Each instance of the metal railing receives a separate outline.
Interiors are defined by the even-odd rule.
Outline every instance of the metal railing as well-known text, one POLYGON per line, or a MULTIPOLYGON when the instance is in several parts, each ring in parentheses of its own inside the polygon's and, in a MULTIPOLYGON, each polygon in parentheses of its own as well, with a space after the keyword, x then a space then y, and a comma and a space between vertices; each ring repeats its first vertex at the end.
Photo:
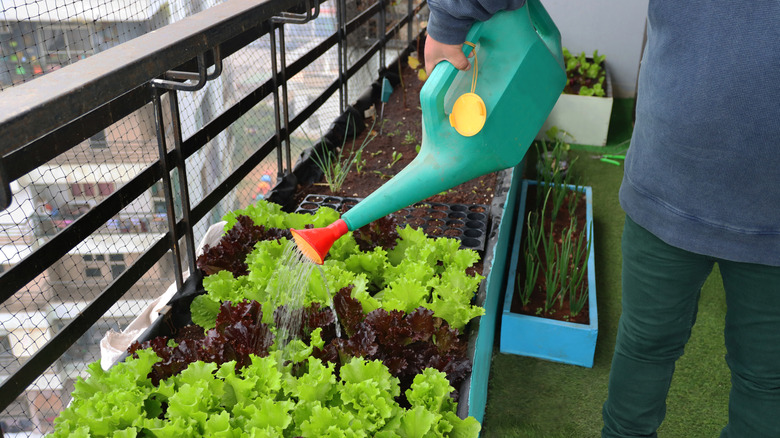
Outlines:
POLYGON ((424 0, 403 0, 403 14, 392 19, 388 15, 390 1, 376 0, 347 19, 348 0, 331 0, 336 7, 337 29, 308 51, 288 63, 285 39, 287 27, 317 18, 320 0, 229 0, 214 7, 3 92, 0 96, 0 205, 9 206, 12 196, 10 184, 82 143, 145 106, 153 104, 159 156, 147 162, 139 172, 91 208, 66 218, 36 213, 29 220, 40 245, 0 275, 0 302, 6 301, 92 235, 107 232, 152 233, 156 239, 91 301, 81 312, 36 350, 17 370, 0 384, 0 409, 5 409, 47 370, 149 271, 166 253, 173 252, 174 277, 179 291, 197 279, 195 275, 185 282, 184 270, 196 274, 193 226, 206 217, 260 162, 276 153, 278 181, 290 177, 294 165, 290 136, 333 96, 338 95, 340 111, 347 111, 353 77, 362 69, 370 68, 377 80, 387 69, 386 50, 390 42, 403 42, 399 57, 411 51, 419 32, 424 0), (182 132, 179 94, 194 91, 221 74, 221 62, 264 36, 269 39, 272 65, 258 67, 271 70, 269 77, 186 138, 182 132), (191 204, 186 161, 268 97, 273 97, 274 131, 205 196, 191 204), (289 81, 326 52, 336 49, 339 54, 337 78, 295 115, 290 108, 289 81), (124 210, 162 180, 166 212, 128 216, 124 210), (357 57, 347 57, 351 37, 369 21, 376 23, 378 34, 361 46, 357 57))

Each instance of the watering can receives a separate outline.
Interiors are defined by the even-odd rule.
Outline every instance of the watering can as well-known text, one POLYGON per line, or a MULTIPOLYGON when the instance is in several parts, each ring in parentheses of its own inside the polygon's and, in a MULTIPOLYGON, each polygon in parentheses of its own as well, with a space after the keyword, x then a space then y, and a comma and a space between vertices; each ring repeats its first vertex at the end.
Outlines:
POLYGON ((566 78, 559 32, 539 0, 528 0, 523 7, 512 11, 500 11, 487 21, 475 23, 467 34, 464 52, 467 56, 475 49, 474 66, 470 71, 459 71, 447 61, 439 63, 422 88, 420 94, 423 134, 419 155, 393 178, 348 211, 328 227, 291 231, 300 250, 316 263, 322 264, 325 256, 336 239, 377 219, 482 175, 515 166, 520 163, 559 97, 566 83, 566 78))

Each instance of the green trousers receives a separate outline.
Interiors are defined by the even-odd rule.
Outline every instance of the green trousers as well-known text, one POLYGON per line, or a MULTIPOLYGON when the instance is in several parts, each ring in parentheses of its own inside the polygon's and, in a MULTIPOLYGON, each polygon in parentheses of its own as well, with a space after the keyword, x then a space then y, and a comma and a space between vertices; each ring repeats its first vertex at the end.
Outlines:
POLYGON ((623 234, 622 310, 610 374, 608 396, 603 408, 603 438, 624 437, 657 437, 656 431, 665 417, 667 395, 677 359, 682 355, 696 317, 701 287, 711 272, 714 264, 718 263, 725 288, 727 307, 725 327, 726 360, 731 372, 731 388, 729 400, 729 421, 721 433, 721 438, 780 438, 780 267, 733 262, 700 255, 668 245, 627 217, 623 234))

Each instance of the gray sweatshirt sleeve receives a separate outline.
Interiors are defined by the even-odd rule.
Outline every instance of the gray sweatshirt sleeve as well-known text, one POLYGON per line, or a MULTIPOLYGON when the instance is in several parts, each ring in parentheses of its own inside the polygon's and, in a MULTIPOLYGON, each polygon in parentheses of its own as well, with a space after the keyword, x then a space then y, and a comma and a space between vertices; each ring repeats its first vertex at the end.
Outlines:
POLYGON ((525 0, 428 0, 430 13, 427 31, 430 36, 437 41, 447 44, 459 44, 463 43, 468 32, 475 21, 485 21, 492 17, 496 12, 503 10, 512 10, 520 8, 525 4, 525 0))

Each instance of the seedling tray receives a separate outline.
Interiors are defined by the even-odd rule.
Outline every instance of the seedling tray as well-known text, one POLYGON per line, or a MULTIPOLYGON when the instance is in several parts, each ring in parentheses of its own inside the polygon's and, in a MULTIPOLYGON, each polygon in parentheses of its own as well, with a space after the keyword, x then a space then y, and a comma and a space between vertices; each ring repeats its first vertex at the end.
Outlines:
MULTIPOLYGON (((422 228, 425 233, 431 237, 446 237, 458 239, 461 243, 461 248, 484 252, 487 239, 488 219, 489 206, 477 204, 458 204, 428 203, 420 202, 394 213, 395 218, 401 226, 409 225, 415 228, 422 228)), ((314 214, 320 206, 329 207, 343 214, 364 198, 328 196, 308 194, 296 209, 296 213, 314 214)))

